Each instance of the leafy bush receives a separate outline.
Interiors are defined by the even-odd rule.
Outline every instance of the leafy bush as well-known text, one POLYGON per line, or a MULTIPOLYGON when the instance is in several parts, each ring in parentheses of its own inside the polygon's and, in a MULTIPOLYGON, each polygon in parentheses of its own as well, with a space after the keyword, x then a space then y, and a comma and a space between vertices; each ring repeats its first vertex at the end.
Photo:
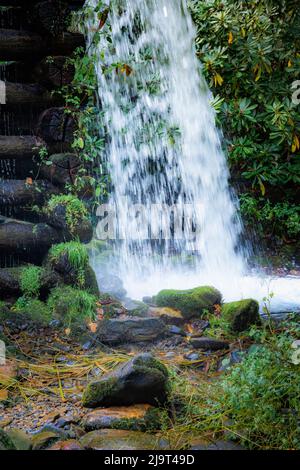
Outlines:
MULTIPOLYGON (((246 185, 253 201, 257 201, 256 205, 261 226, 261 235, 270 233, 269 229, 271 217, 272 232, 280 237, 294 238, 299 235, 299 206, 300 160, 300 107, 292 103, 293 82, 299 79, 300 18, 297 0, 272 1, 258 0, 236 2, 235 0, 188 0, 197 29, 196 47, 198 56, 203 64, 203 71, 215 96, 213 103, 217 109, 217 120, 225 135, 225 148, 234 179, 246 185)), ((252 215, 243 204, 243 214, 246 221, 253 223, 252 215)))

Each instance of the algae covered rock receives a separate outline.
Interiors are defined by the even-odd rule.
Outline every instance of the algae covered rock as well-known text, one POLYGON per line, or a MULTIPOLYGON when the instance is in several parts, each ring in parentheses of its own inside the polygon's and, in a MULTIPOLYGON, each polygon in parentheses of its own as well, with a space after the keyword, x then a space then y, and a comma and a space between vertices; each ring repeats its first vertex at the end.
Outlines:
POLYGON ((244 299, 246 300, 237 301, 223 304, 222 309, 222 315, 224 319, 228 322, 232 331, 240 332, 246 330, 252 325, 260 323, 259 306, 258 302, 252 299, 244 299))
POLYGON ((153 341, 163 336, 165 332, 165 324, 158 318, 144 318, 127 316, 120 318, 113 318, 107 319, 98 324, 97 339, 102 343, 110 345, 115 345, 127 343, 133 343, 153 341))
POLYGON ((159 438, 154 435, 149 434, 137 431, 107 429, 91 431, 80 439, 80 444, 87 450, 153 450, 159 447, 161 448, 165 448, 166 444, 160 441, 159 438))
POLYGON ((89 383, 84 392, 83 397, 83 406, 90 408, 94 408, 100 406, 124 406, 145 403, 152 405, 164 404, 168 400, 169 382, 167 368, 159 361, 154 358, 151 354, 145 353, 135 357, 112 372, 102 377, 98 380, 89 383))
POLYGON ((7 430, 7 433, 10 438, 14 444, 16 449, 19 450, 30 450, 32 446, 30 436, 25 432, 19 429, 14 428, 7 430))
POLYGON ((13 441, 7 432, 5 432, 1 427, 0 430, 0 451, 3 450, 16 450, 16 447, 13 441))
POLYGON ((214 305, 221 303, 222 297, 221 293, 213 287, 207 286, 203 286, 187 290, 163 290, 159 292, 155 298, 156 305, 159 307, 168 307, 180 310, 185 319, 189 319, 195 317, 199 317, 203 314, 205 310, 213 311, 214 305))

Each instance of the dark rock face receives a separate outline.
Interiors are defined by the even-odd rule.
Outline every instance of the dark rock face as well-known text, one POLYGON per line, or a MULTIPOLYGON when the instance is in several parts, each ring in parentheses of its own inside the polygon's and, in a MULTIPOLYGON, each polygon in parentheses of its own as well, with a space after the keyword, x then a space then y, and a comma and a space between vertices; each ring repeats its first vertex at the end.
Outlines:
POLYGON ((219 340, 213 338, 205 337, 201 337, 197 338, 193 338, 190 342, 193 347, 193 348, 197 349, 208 350, 214 351, 222 349, 227 349, 229 348, 229 344, 225 341, 219 340))
POLYGON ((89 408, 94 408, 100 406, 125 406, 134 404, 145 403, 152 405, 164 404, 168 398, 168 372, 164 365, 157 360, 150 354, 140 354, 111 373, 96 381, 90 383, 85 390, 83 397, 83 405, 89 408))
POLYGON ((259 306, 258 302, 252 299, 247 299, 240 301, 225 303, 222 307, 222 315, 229 323, 232 331, 239 332, 243 331, 247 329, 252 325, 256 324, 260 324, 259 306))
POLYGON ((134 343, 152 341, 157 339, 165 334, 165 326, 161 320, 157 318, 124 317, 122 318, 104 320, 104 321, 100 323, 97 334, 98 340, 104 344, 115 345, 127 343, 134 343))
POLYGON ((51 155, 50 159, 52 163, 51 165, 41 165, 41 175, 52 183, 59 186, 63 186, 68 183, 72 184, 80 167, 80 162, 77 156, 73 154, 69 153, 64 153, 58 154, 51 155))
POLYGON ((65 108, 61 107, 57 107, 53 108, 50 108, 44 111, 40 116, 37 128, 37 132, 38 136, 42 138, 47 143, 67 143, 72 144, 74 137, 74 133, 76 129, 76 125, 75 122, 71 116, 65 113, 65 108))

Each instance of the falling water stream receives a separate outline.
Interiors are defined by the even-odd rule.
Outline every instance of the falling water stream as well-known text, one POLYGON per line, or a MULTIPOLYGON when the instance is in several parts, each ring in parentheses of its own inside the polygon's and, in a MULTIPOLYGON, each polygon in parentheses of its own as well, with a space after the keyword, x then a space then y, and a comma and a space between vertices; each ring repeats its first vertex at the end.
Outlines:
MULTIPOLYGON (((300 307, 300 280, 295 278, 267 278, 258 272, 250 274, 247 266, 248 248, 243 237, 242 225, 238 215, 238 203, 228 184, 229 175, 225 156, 222 150, 220 134, 216 128, 214 111, 211 102, 213 98, 206 84, 194 47, 195 30, 185 0, 120 0, 112 2, 108 19, 111 29, 109 36, 106 32, 107 24, 102 29, 99 45, 93 43, 94 32, 99 30, 99 15, 92 13, 88 26, 88 51, 96 57, 95 64, 98 83, 98 100, 102 118, 99 128, 100 135, 108 134, 105 150, 105 160, 110 174, 112 189, 109 204, 111 213, 115 215, 114 234, 118 241, 114 243, 114 254, 109 266, 123 281, 129 296, 136 299, 155 294, 163 288, 188 288, 200 285, 213 285, 220 289, 226 301, 252 296, 260 301, 271 292, 275 293, 272 308, 275 312, 300 307)), ((96 272, 103 273, 103 267, 95 257, 93 262, 96 272)), ((98 0, 88 0, 87 4, 95 9, 98 4, 98 0)))

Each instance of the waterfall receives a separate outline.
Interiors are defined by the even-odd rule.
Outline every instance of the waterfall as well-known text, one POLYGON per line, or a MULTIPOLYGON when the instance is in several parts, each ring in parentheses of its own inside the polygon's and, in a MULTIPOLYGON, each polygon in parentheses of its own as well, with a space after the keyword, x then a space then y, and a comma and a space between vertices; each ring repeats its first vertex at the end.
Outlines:
MULTIPOLYGON (((241 298, 245 293, 240 279, 245 279, 247 250, 241 248, 242 228, 238 213, 238 203, 228 185, 229 174, 225 156, 221 146, 221 137, 215 123, 215 115, 212 103, 213 97, 209 90, 194 48, 195 30, 185 0, 122 0, 102 2, 110 5, 107 21, 97 10, 98 0, 88 0, 86 4, 91 10, 87 27, 88 52, 94 56, 98 87, 98 99, 102 117, 98 132, 107 140, 103 159, 108 166, 112 187, 109 206, 115 215, 115 255, 110 266, 123 280, 128 293, 135 298, 153 294, 164 287, 183 288, 209 284, 219 287, 227 298, 241 298), (100 34, 100 42, 93 42, 94 34, 100 34)), ((93 263, 97 272, 104 269, 93 263)))

